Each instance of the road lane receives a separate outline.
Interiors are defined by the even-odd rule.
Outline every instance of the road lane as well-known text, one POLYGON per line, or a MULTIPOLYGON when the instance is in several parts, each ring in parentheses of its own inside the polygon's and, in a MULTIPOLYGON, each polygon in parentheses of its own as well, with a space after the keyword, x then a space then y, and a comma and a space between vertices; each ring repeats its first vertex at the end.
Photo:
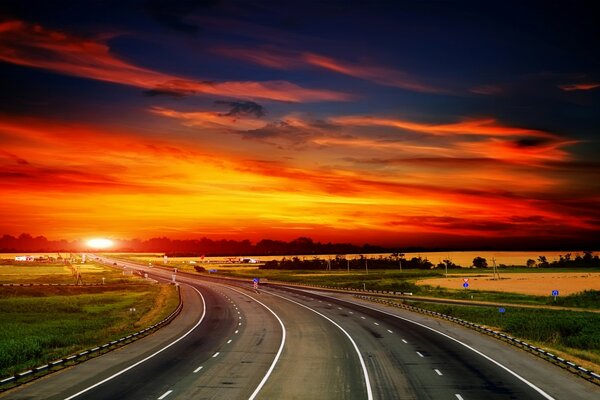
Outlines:
POLYGON ((554 399, 597 399, 600 395, 600 388, 534 356, 494 339, 451 323, 398 309, 355 299, 350 295, 318 292, 314 294, 306 293, 321 299, 321 308, 335 318, 355 336, 362 350, 369 354, 371 373, 377 398, 389 398, 397 388, 389 388, 390 383, 381 377, 403 374, 412 387, 413 394, 405 393, 406 398, 454 398, 457 393, 465 399, 480 398, 515 398, 524 399, 533 398, 542 399, 546 397, 502 368, 456 341, 446 338, 438 333, 406 321, 412 320, 439 330, 482 352, 541 389, 554 399), (366 305, 368 309, 351 303, 366 305), (336 298, 345 300, 340 303, 336 298))

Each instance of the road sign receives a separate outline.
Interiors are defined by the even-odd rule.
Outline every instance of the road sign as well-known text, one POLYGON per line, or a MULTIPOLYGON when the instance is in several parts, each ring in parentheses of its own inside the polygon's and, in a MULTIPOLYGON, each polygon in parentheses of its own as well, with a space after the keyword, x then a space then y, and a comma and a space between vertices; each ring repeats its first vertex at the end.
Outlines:
POLYGON ((464 284, 463 282, 463 287, 466 288, 470 287, 469 286, 469 285, 466 281, 464 284))
POLYGON ((470 278, 463 278, 464 283, 467 283, 469 279, 470 278))
POLYGON ((253 286, 256 291, 258 289, 259 279, 260 278, 253 278, 253 286))
POLYGON ((506 311, 505 308, 501 307, 497 310, 501 313, 504 313, 506 311))
POLYGON ((557 290, 552 290, 552 296, 557 296, 559 295, 559 291, 557 290))

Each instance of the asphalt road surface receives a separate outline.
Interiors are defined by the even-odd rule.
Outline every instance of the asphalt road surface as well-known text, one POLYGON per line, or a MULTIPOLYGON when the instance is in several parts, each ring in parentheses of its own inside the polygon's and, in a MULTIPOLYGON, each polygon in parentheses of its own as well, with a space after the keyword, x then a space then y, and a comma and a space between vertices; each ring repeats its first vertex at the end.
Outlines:
MULTIPOLYGON (((538 358, 504 343, 448 322, 430 318, 403 310, 357 300, 350 295, 271 287, 253 290, 250 283, 234 286, 179 273, 175 279, 181 284, 184 307, 179 317, 165 328, 130 345, 10 391, 0 397, 10 399, 385 399, 600 399, 600 388, 538 358)), ((155 279, 172 280, 173 272, 117 260, 118 266, 143 271, 155 279)))

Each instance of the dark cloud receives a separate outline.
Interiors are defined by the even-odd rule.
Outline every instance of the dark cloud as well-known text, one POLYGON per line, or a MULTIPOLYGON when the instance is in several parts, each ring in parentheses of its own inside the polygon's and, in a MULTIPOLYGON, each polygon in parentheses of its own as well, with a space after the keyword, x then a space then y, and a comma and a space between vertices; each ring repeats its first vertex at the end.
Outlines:
POLYGON ((145 10, 155 21, 169 29, 185 34, 194 35, 201 31, 201 26, 187 22, 186 18, 202 9, 207 9, 212 7, 220 2, 217 0, 149 0, 145 5, 145 10))
POLYGON ((514 141, 514 143, 519 147, 526 148, 537 147, 542 146, 548 144, 548 140, 543 138, 524 138, 514 141))
POLYGON ((150 89, 143 92, 144 96, 148 97, 167 96, 171 97, 180 98, 186 97, 191 94, 190 93, 182 91, 175 90, 169 89, 164 89, 157 88, 153 89, 150 89))
POLYGON ((261 105, 251 101, 215 101, 214 104, 219 105, 224 105, 230 107, 230 111, 220 115, 227 116, 254 116, 258 118, 263 118, 266 114, 266 109, 261 105))

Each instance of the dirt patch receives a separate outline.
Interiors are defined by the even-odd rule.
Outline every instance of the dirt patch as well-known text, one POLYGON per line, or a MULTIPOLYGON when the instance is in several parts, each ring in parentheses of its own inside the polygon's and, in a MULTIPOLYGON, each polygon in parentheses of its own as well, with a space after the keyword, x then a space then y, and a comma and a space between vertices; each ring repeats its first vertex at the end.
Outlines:
MULTIPOLYGON (((501 280, 495 280, 491 276, 472 276, 464 275, 468 279, 469 289, 475 290, 509 292, 526 294, 531 295, 551 295, 552 290, 558 290, 561 295, 567 295, 591 289, 600 290, 600 273, 594 272, 590 273, 580 272, 554 272, 552 273, 507 273, 501 274, 501 280)), ((419 285, 429 285, 434 287, 438 286, 453 289, 463 289, 463 277, 454 276, 450 278, 432 278, 419 280, 415 283, 419 285)))

